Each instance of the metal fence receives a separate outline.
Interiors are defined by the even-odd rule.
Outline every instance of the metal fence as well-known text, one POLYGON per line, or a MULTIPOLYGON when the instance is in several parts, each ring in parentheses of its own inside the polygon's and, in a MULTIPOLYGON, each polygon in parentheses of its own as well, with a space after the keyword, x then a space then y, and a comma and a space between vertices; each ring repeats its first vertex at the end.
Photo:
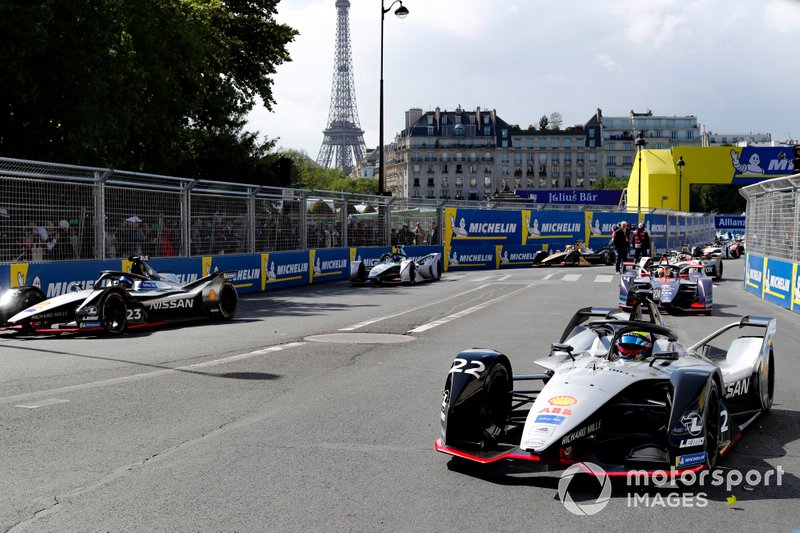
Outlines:
POLYGON ((742 188, 739 192, 747 199, 746 222, 746 250, 765 256, 797 262, 800 261, 800 183, 800 174, 789 177, 778 178, 761 182, 742 188))
POLYGON ((312 248, 414 244, 441 244, 444 207, 517 210, 526 209, 590 209, 596 211, 619 211, 618 206, 548 206, 490 200, 481 202, 397 198, 326 191, 302 190, 190 179, 79 166, 0 158, 0 262, 27 262, 116 258, 141 253, 156 257, 254 253, 312 248))

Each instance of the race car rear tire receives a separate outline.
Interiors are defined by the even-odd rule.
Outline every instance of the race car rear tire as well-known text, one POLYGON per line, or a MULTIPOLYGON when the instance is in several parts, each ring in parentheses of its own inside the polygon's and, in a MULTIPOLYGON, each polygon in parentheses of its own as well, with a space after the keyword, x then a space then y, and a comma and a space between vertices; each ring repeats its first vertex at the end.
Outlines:
POLYGON ((127 327, 127 305, 123 296, 117 292, 113 292, 105 295, 100 306, 103 320, 103 328, 109 334, 118 335, 124 332, 127 327))
POLYGON ((723 263, 720 259, 719 264, 719 266, 717 280, 720 281, 722 280, 723 276, 723 263))
POLYGON ((410 283, 411 285, 415 285, 417 280, 416 279, 417 274, 416 273, 416 269, 415 265, 412 261, 409 265, 409 277, 410 283))
POLYGON ((763 414, 769 413, 773 403, 775 378, 774 361, 774 354, 772 349, 770 349, 768 358, 767 369, 766 383, 759 379, 755 380, 759 388, 760 406, 763 414))
POLYGON ((720 403, 719 394, 716 381, 712 380, 710 384, 710 389, 708 393, 703 425, 705 432, 704 444, 706 456, 706 465, 709 471, 714 469, 719 458, 720 424, 720 403))
POLYGON ((238 304, 238 296, 235 288, 231 285, 226 283, 222 287, 219 294, 218 301, 219 318, 222 320, 229 320, 233 318, 238 304))

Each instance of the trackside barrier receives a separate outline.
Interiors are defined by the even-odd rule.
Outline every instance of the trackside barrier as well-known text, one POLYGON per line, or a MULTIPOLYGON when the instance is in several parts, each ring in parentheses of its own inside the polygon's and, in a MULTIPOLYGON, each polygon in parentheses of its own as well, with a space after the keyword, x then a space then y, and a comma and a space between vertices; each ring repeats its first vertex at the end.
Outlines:
POLYGON ((744 278, 744 289, 755 296, 795 312, 800 312, 800 215, 800 174, 763 181, 740 189, 740 194, 747 200, 746 217, 746 256, 744 278))

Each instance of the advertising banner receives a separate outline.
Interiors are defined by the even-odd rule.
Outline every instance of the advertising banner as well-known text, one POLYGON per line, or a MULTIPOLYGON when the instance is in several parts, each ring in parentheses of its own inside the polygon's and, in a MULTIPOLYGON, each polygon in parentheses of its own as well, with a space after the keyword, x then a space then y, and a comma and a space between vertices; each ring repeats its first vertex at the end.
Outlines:
POLYGON ((800 312, 800 274, 798 274, 798 264, 794 263, 792 267, 792 278, 793 282, 792 287, 792 293, 791 310, 796 312, 800 312))
POLYGON ((645 219, 645 227, 650 237, 651 245, 651 249, 654 255, 659 255, 668 251, 667 237, 668 233, 667 220, 667 215, 656 215, 648 214, 645 219))
POLYGON ((26 285, 32 285, 41 289, 49 299, 72 291, 93 287, 96 280, 102 270, 120 270, 121 265, 119 260, 100 261, 63 262, 59 263, 13 263, 9 265, 10 286, 14 287, 26 285))
POLYGON ((542 247, 529 245, 496 245, 495 258, 496 261, 495 268, 500 269, 516 268, 531 267, 535 265, 534 260, 542 251, 542 247))
POLYGON ((522 244, 523 226, 521 211, 502 211, 469 209, 445 208, 445 247, 472 246, 478 244, 522 244))
POLYGON ((745 270, 745 290, 763 298, 763 292, 762 285, 766 259, 758 255, 747 253, 746 255, 745 270))
POLYGON ((793 269, 793 264, 782 260, 767 258, 765 264, 765 271, 763 279, 763 298, 766 300, 788 309, 791 308, 793 269))
POLYGON ((622 213, 606 212, 597 212, 585 211, 585 230, 584 241, 587 246, 592 249, 600 249, 609 244, 612 237, 612 231, 614 226, 619 224, 623 219, 622 213))
MULTIPOLYGON (((405 246, 398 246, 397 251, 404 253, 411 259, 416 261, 429 254, 434 253, 439 253, 444 255, 444 249, 442 246, 434 245, 407 245, 405 246)), ((441 259, 444 263, 444 258, 441 259)), ((442 262, 442 267, 445 265, 442 262)))
POLYGON ((538 189, 517 189, 514 194, 521 198, 529 199, 531 203, 546 204, 554 204, 613 205, 619 205, 623 191, 621 190, 560 190, 538 189))
POLYGON ((722 231, 729 231, 735 233, 744 233, 746 228, 746 217, 737 215, 718 215, 714 217, 714 221, 715 229, 722 231))
POLYGON ((470 246, 460 246, 447 249, 445 256, 445 271, 495 269, 496 264, 495 255, 495 246, 485 245, 474 245, 470 246))
POLYGON ((11 288, 10 281, 9 265, 0 264, 0 294, 7 289, 11 288))
POLYGON ((265 291, 310 283, 310 256, 309 251, 298 251, 294 252, 276 252, 261 254, 261 290, 265 291))
POLYGON ((350 248, 350 262, 357 261, 363 261, 367 269, 370 269, 376 265, 382 255, 386 253, 390 253, 393 251, 392 247, 356 247, 350 248))
MULTIPOLYGON (((217 271, 228 271, 227 277, 233 284, 239 294, 243 294, 247 293, 260 291, 261 283, 261 267, 258 255, 230 255, 208 256, 202 258, 202 269, 201 276, 205 276, 217 271)), ((151 263, 156 270, 160 270, 153 261, 151 263)))
POLYGON ((523 228, 521 244, 535 245, 548 243, 550 250, 563 249, 566 245, 573 244, 578 240, 585 240, 585 234, 584 228, 585 222, 584 212, 538 211, 523 210, 522 214, 523 228))
POLYGON ((326 248, 324 249, 314 249, 310 250, 310 257, 312 268, 310 275, 310 283, 318 283, 339 279, 349 279, 349 269, 350 249, 346 248, 326 248))

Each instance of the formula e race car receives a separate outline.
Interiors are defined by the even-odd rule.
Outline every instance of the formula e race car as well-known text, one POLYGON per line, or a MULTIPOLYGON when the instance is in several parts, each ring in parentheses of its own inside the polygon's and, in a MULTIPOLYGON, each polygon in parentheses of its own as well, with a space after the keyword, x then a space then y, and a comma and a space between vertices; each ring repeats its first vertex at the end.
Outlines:
POLYGON ((695 259, 700 261, 703 265, 704 272, 709 276, 718 281, 722 279, 723 273, 723 264, 724 248, 715 243, 709 243, 702 246, 697 246, 692 249, 692 255, 695 259))
POLYGON ((619 309, 581 308, 571 319, 558 343, 552 344, 549 356, 534 361, 546 372, 514 375, 509 357, 491 349, 471 349, 457 354, 447 375, 441 407, 441 434, 434 444, 437 451, 477 463, 491 463, 506 459, 567 465, 580 462, 587 473, 602 475, 591 468, 598 464, 609 476, 628 475, 632 470, 645 476, 660 472, 712 469, 753 421, 772 407, 774 387, 775 361, 772 342, 776 329, 776 319, 746 316, 716 331, 694 344, 684 344, 673 330, 665 326, 653 301, 643 295, 629 314, 619 309))
POLYGON ((625 270, 620 276, 619 297, 619 304, 622 308, 629 309, 634 305, 636 291, 651 290, 653 299, 662 310, 704 314, 711 314, 713 303, 713 281, 705 272, 705 266, 699 260, 675 261, 665 254, 657 264, 646 258, 629 270, 625 270))
POLYGON ((607 246, 597 251, 595 251, 585 246, 582 241, 576 241, 576 245, 567 245, 564 251, 560 251, 542 258, 539 264, 546 266, 588 266, 601 264, 604 265, 613 265, 616 259, 616 254, 613 246, 607 246))
POLYGON ((431 253, 415 260, 411 258, 399 249, 397 252, 383 254, 374 266, 370 268, 362 261, 351 261, 350 278, 351 284, 362 284, 369 282, 377 284, 414 284, 421 281, 440 280, 442 272, 442 253, 431 253))
POLYGON ((47 300, 38 287, 26 286, 9 289, 0 297, 0 328, 27 333, 100 332, 119 334, 129 329, 202 318, 224 320, 233 318, 238 302, 238 296, 235 288, 222 272, 216 272, 185 285, 180 284, 176 275, 171 273, 158 273, 147 264, 145 257, 131 257, 132 265, 129 272, 104 270, 92 287, 74 291, 47 300))

